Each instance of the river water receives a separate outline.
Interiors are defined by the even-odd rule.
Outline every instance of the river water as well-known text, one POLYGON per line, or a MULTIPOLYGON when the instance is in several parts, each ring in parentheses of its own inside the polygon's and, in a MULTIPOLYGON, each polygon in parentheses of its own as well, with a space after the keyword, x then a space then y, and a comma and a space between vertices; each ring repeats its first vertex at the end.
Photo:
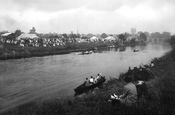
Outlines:
POLYGON ((99 50, 95 53, 87 55, 77 55, 81 52, 72 53, 63 55, 58 55, 42 57, 35 57, 23 59, 17 59, 2 61, 0 61, 0 106, 2 110, 8 109, 27 102, 34 100, 39 100, 56 97, 62 97, 69 96, 75 94, 73 89, 79 85, 84 81, 86 77, 95 76, 99 73, 101 73, 106 76, 107 80, 111 77, 118 77, 121 72, 127 71, 129 66, 132 68, 141 64, 146 64, 150 62, 153 58, 162 56, 165 53, 171 50, 170 44, 150 44, 142 46, 127 47, 115 48, 105 48, 99 50), (132 52, 135 47, 141 50, 138 52, 132 52))

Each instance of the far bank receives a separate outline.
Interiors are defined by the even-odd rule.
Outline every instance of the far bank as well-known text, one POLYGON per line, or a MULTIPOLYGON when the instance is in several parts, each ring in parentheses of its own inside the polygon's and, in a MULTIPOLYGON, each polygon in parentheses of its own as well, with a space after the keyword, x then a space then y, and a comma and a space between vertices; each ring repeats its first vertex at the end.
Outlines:
POLYGON ((121 44, 114 42, 89 42, 91 43, 86 43, 70 44, 72 43, 65 45, 67 46, 62 46, 48 47, 44 47, 38 46, 40 47, 27 46, 21 47, 23 46, 13 44, 9 44, 5 43, 6 44, 1 44, 0 51, 0 60, 1 60, 17 59, 22 58, 39 57, 52 55, 67 54, 73 52, 80 52, 91 51, 95 52, 98 49, 109 47, 113 48, 116 47, 124 47, 129 46, 142 45, 146 45, 146 43, 135 43, 133 44, 129 43, 121 44))

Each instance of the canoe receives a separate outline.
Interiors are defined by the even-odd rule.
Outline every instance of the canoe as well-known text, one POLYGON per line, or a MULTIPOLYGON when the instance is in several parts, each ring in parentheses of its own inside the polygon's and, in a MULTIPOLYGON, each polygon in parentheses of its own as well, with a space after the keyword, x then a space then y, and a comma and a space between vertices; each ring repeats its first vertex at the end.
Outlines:
POLYGON ((86 51, 79 54, 80 55, 92 54, 94 52, 92 51, 86 51))
POLYGON ((98 81, 98 82, 89 86, 85 86, 84 83, 79 86, 78 87, 74 89, 76 95, 77 94, 81 94, 86 92, 90 90, 100 86, 101 85, 106 81, 105 77, 101 77, 98 81))
POLYGON ((133 52, 138 52, 140 50, 138 49, 134 49, 133 52))

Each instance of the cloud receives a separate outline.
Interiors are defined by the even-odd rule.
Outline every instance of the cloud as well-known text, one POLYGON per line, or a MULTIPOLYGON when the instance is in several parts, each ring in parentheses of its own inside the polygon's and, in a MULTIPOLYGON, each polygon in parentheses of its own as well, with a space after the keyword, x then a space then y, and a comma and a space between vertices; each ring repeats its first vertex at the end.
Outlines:
MULTIPOLYGON (((17 21, 13 18, 7 15, 3 16, 0 16, 0 21, 1 27, 0 25, 0 30, 9 29, 12 27, 17 26, 15 25, 19 25, 19 22, 17 21)), ((16 29, 16 28, 15 27, 15 29, 16 29)))
POLYGON ((76 9, 74 8, 80 7, 84 5, 87 6, 85 5, 89 2, 86 0, 6 0, 8 1, 3 3, 7 4, 5 3, 11 4, 11 6, 16 6, 14 7, 18 10, 24 11, 22 10, 34 9, 38 11, 49 12, 53 12, 63 10, 76 9))
POLYGON ((174 4, 175 2, 174 0, 129 0, 119 0, 121 1, 113 0, 5 0, 0 1, 0 22, 1 26, 0 30, 14 30, 18 28, 25 32, 28 32, 30 28, 34 26, 37 30, 38 33, 42 32, 46 33, 49 32, 68 33, 72 31, 76 32, 78 26, 80 33, 102 33, 104 32, 109 33, 113 33, 130 32, 130 27, 136 27, 142 31, 161 31, 159 32, 166 31, 175 32, 174 26, 175 24, 174 20, 175 16, 174 12, 175 8, 174 4))

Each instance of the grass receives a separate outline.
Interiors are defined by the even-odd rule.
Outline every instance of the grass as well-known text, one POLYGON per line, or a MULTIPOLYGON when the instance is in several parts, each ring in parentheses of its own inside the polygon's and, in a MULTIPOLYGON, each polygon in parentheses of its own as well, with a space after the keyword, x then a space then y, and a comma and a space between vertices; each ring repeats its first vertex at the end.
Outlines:
MULTIPOLYGON (((155 64, 154 68, 152 68, 152 70, 155 76, 155 78, 150 80, 146 82, 148 89, 148 94, 139 99, 137 103, 133 106, 129 107, 122 105, 114 107, 107 100, 111 94, 115 93, 116 94, 121 94, 123 90, 124 82, 120 79, 111 78, 106 82, 102 88, 98 89, 91 93, 85 94, 81 97, 76 97, 74 98, 68 97, 65 99, 54 99, 46 101, 41 103, 31 102, 20 106, 3 114, 6 115, 119 115, 117 114, 126 115, 130 114, 137 115, 135 114, 144 115, 163 115, 167 114, 168 115, 175 114, 175 78, 175 50, 172 50, 172 51, 168 53, 164 56, 163 57, 154 59, 153 61, 155 64)), ((121 73, 120 78, 122 78, 123 74, 122 75, 121 73)))

